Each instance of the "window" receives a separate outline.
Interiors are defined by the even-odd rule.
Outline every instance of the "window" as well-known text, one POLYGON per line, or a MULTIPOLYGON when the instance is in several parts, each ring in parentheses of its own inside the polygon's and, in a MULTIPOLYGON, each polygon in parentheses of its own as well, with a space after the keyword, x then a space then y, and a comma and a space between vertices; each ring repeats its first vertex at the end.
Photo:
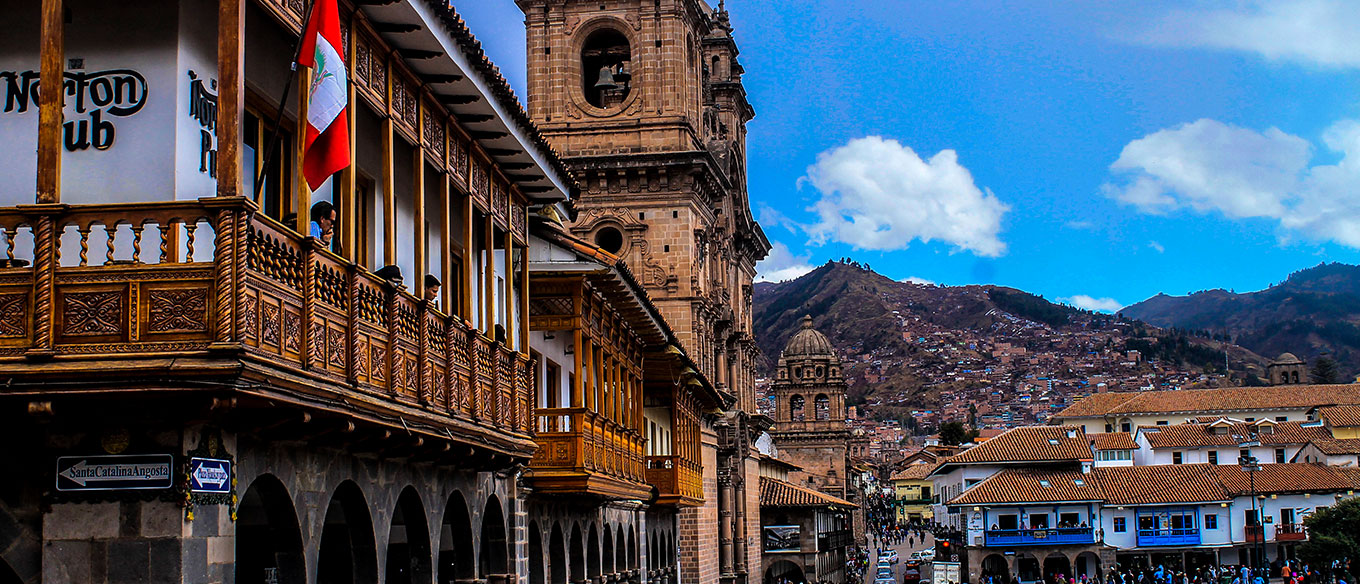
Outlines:
POLYGON ((1275 448, 1275 462, 1281 464, 1286 462, 1286 452, 1284 448, 1275 448))
POLYGON ((1114 532, 1119 533, 1123 533, 1127 531, 1126 517, 1113 517, 1113 526, 1114 532))
POLYGON ((1040 513, 1038 514, 1032 514, 1030 517, 1030 528, 1035 529, 1045 529, 1049 527, 1049 518, 1048 514, 1040 513))
POLYGON ((1165 420, 1158 420, 1156 423, 1157 426, 1165 426, 1169 425, 1169 421, 1165 420))
POLYGON ((1239 459, 1250 458, 1250 453, 1249 449, 1240 449, 1239 452, 1239 459))
POLYGON ((1203 523, 1205 529, 1215 530, 1218 529, 1217 522, 1217 514, 1205 514, 1203 523))
POLYGON ((1183 452, 1173 452, 1172 463, 1178 465, 1183 463, 1183 452))
POLYGON ((1208 451, 1208 462, 1211 464, 1218 464, 1218 455, 1217 451, 1208 451))
POLYGON ((1278 422, 1284 422, 1288 420, 1288 416, 1277 416, 1273 419, 1278 422))
POLYGON ((1246 423, 1247 422, 1255 422, 1256 420, 1256 418, 1252 417, 1249 417, 1245 418, 1246 423))
POLYGON ((1109 423, 1105 424, 1105 431, 1106 433, 1110 433, 1114 432, 1114 425, 1109 423))
MULTIPOLYGON (((273 123, 274 115, 249 109, 244 115, 243 150, 243 185, 248 195, 254 198, 264 214, 281 222, 293 209, 292 193, 294 149, 291 128, 283 127, 276 134, 273 123), (264 176, 261 194, 254 191, 255 177, 262 167, 264 176), (271 152, 269 147, 270 139, 277 135, 277 144, 271 152), (270 156, 271 160, 267 162, 265 156, 270 156)), ((296 225, 287 225, 292 229, 296 225)), ((285 119, 284 124, 291 123, 285 119)))
POLYGON ((1013 530, 1018 529, 1018 516, 1013 514, 999 515, 995 526, 1001 530, 1013 530))
POLYGON ((1127 433, 1131 432, 1132 428, 1131 421, 1126 420, 1121 422, 1120 427, 1120 431, 1127 433))
POLYGON ((1080 525, 1081 522, 1079 513, 1061 513, 1059 516, 1059 526, 1075 527, 1080 525))

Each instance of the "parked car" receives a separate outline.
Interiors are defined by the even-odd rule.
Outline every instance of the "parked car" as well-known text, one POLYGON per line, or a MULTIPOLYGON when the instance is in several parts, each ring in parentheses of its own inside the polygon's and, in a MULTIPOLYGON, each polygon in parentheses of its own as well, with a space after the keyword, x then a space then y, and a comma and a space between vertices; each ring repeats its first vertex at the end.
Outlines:
POLYGON ((890 577, 883 578, 877 578, 874 580, 874 584, 898 584, 890 577))
POLYGON ((879 567, 876 574, 876 578, 886 578, 890 580, 893 579, 892 569, 887 567, 879 567))
POLYGON ((899 560, 898 551, 889 549, 885 552, 882 557, 886 557, 892 564, 897 564, 899 560))
POLYGON ((922 560, 929 561, 933 561, 935 558, 935 550, 931 547, 920 552, 922 560))
POLYGON ((921 565, 919 561, 908 560, 908 561, 904 563, 903 576, 903 584, 916 584, 920 582, 921 578, 920 566, 921 565))
POLYGON ((918 562, 922 560, 922 552, 919 550, 912 552, 909 556, 909 561, 918 561, 918 562))

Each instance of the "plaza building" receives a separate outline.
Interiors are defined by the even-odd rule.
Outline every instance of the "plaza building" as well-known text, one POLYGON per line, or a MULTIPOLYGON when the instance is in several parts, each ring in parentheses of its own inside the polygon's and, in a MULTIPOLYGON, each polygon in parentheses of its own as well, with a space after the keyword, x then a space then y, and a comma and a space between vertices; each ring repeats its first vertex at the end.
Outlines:
POLYGON ((1318 410, 1331 406, 1360 406, 1360 384, 1340 384, 1336 385, 1280 385, 1276 386, 1096 393, 1080 399, 1053 416, 1051 423, 1080 426, 1085 433, 1116 432, 1133 433, 1138 427, 1174 425, 1205 419, 1231 418, 1249 422, 1264 420, 1276 422, 1300 422, 1318 420, 1318 410))

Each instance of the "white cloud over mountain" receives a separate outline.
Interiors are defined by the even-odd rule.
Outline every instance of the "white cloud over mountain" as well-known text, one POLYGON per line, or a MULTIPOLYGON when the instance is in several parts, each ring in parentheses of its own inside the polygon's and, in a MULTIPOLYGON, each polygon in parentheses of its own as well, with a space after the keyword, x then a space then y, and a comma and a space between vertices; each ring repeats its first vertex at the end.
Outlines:
POLYGON ((1097 298, 1091 296, 1078 294, 1070 297, 1060 298, 1058 300, 1078 308, 1092 311, 1113 313, 1123 308, 1123 304, 1112 298, 1107 297, 1097 298))
POLYGON ((1360 183, 1360 122, 1350 119, 1335 123, 1324 133, 1322 143, 1330 151, 1341 155, 1338 164, 1309 166, 1314 148, 1309 141, 1274 128, 1260 132, 1208 119, 1201 120, 1156 132, 1128 143, 1110 168, 1118 178, 1102 187, 1107 195, 1147 213, 1164 214, 1186 208, 1201 213, 1219 213, 1231 219, 1258 218, 1274 219, 1287 235, 1318 241, 1333 241, 1352 248, 1360 248, 1360 190, 1354 187, 1360 183))
POLYGON ((836 240, 859 249, 888 251, 906 249, 913 240, 925 242, 937 240, 951 244, 955 249, 986 257, 997 257, 1005 254, 1008 246, 999 238, 1002 217, 1010 209, 988 190, 979 189, 968 169, 960 165, 956 151, 944 150, 927 159, 895 140, 870 136, 851 140, 844 145, 821 153, 800 182, 812 185, 821 195, 810 209, 818 216, 816 222, 802 226, 815 246, 836 240))
POLYGON ((773 241, 771 250, 765 259, 757 264, 757 274, 756 281, 778 282, 797 278, 813 270, 816 267, 809 264, 810 255, 794 255, 785 243, 773 241))

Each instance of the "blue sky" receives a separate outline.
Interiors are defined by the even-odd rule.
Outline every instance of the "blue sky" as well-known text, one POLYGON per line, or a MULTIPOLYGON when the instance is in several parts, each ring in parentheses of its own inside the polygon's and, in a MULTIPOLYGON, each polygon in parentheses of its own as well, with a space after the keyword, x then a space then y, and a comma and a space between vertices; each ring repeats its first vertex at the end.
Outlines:
MULTIPOLYGON (((760 270, 769 279, 793 277, 831 259, 850 256, 891 277, 953 285, 990 283, 1012 286, 1087 307, 1110 310, 1164 292, 1177 295, 1208 288, 1257 290, 1283 279, 1289 272, 1325 261, 1360 263, 1360 46, 1360 4, 1327 0, 1061 3, 977 1, 728 0, 750 100, 758 111, 747 140, 753 209, 776 248, 760 270)), ((524 84, 523 16, 510 0, 454 4, 522 95, 524 84)))

